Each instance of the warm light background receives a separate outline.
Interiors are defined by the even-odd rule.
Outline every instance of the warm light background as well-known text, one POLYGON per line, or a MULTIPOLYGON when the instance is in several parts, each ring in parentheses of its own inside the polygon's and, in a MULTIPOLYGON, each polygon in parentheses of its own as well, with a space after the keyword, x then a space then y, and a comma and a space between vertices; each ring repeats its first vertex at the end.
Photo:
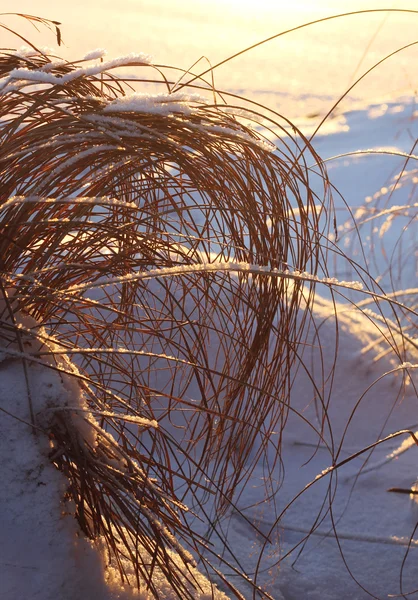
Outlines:
MULTIPOLYGON (((152 54, 158 64, 172 64, 187 68, 204 54, 213 64, 253 43, 286 29, 318 18, 348 11, 381 8, 418 9, 416 0, 397 2, 390 0, 302 0, 89 0, 56 1, 50 0, 2 0, 0 11, 5 12, 17 10, 61 21, 65 47, 59 52, 69 58, 78 58, 91 49, 105 46, 110 56, 138 51, 152 54)), ((377 13, 373 15, 357 15, 320 24, 289 34, 237 59, 215 72, 218 87, 243 93, 293 116, 325 109, 333 98, 343 93, 359 74, 388 53, 405 44, 418 39, 418 15, 377 13)), ((350 96, 369 102, 393 95, 412 94, 418 85, 417 72, 418 46, 393 58, 354 90, 350 96)), ((53 36, 43 31, 41 35, 24 27, 24 31, 38 44, 52 46, 54 42, 53 36)), ((1 32, 0 47, 12 43, 1 32)), ((202 70, 209 63, 202 61, 202 70)))

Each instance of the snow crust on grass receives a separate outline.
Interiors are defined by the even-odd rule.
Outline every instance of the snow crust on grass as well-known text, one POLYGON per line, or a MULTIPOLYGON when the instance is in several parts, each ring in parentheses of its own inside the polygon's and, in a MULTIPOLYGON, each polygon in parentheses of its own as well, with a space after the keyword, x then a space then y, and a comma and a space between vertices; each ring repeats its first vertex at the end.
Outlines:
MULTIPOLYGON (((133 53, 106 61, 100 62, 94 65, 87 66, 72 70, 68 73, 58 76, 46 72, 42 69, 30 69, 23 67, 12 70, 9 75, 0 80, 0 94, 4 94, 10 90, 9 85, 16 81, 32 82, 38 84, 63 85, 82 77, 96 75, 100 74, 107 70, 130 65, 152 65, 153 60, 150 55, 143 53, 133 53)), ((25 57, 32 56, 26 53, 25 57)))
POLYGON ((106 49, 100 48, 95 49, 97 50, 93 50, 85 55, 82 59, 86 61, 92 60, 96 60, 100 58, 103 58, 107 53, 106 49))
POLYGON ((137 92, 125 97, 119 98, 112 101, 103 109, 103 113, 110 112, 143 112, 157 114, 167 115, 178 112, 188 115, 192 113, 194 109, 193 104, 207 104, 207 99, 199 94, 194 94, 179 92, 171 94, 165 93, 153 94, 137 92))
POLYGON ((55 55, 56 50, 46 46, 42 46, 37 49, 23 45, 18 50, 12 53, 12 55, 25 59, 43 54, 48 55, 55 55))
POLYGON ((119 283, 144 279, 148 279, 199 272, 218 272, 226 271, 236 273, 247 273, 253 275, 268 275, 275 277, 292 280, 310 281, 324 284, 328 286, 335 286, 358 291, 363 291, 363 284, 358 281, 340 281, 334 277, 322 277, 306 272, 298 271, 282 270, 259 265, 253 265, 246 262, 222 261, 217 260, 213 262, 203 261, 195 264, 187 265, 177 265, 174 267, 164 267, 113 278, 104 278, 96 282, 91 283, 74 285, 67 290, 68 293, 77 293, 96 288, 105 287, 111 284, 119 283))

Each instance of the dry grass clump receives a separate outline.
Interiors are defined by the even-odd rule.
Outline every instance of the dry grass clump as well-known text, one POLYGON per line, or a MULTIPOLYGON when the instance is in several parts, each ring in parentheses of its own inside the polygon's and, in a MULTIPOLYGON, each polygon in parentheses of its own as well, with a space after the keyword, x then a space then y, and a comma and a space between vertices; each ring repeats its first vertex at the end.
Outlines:
MULTIPOLYGON (((71 406, 57 410, 49 431, 53 447, 51 459, 69 478, 68 497, 74 501, 80 528, 91 538, 103 537, 123 581, 159 597, 152 578, 157 569, 163 573, 179 598, 194 598, 199 585, 193 573, 194 553, 208 570, 213 569, 236 598, 241 594, 211 563, 212 546, 192 529, 194 514, 214 529, 264 456, 266 467, 266 495, 274 496, 281 484, 280 453, 282 434, 290 409, 290 394, 297 369, 302 364, 316 281, 326 275, 328 229, 334 225, 328 178, 319 156, 300 132, 291 137, 287 122, 249 104, 245 108, 225 103, 226 96, 197 76, 176 92, 171 69, 155 66, 143 53, 105 62, 101 56, 69 62, 33 47, 24 52, 4 51, 0 56, 0 288, 8 310, 0 316, 1 345, 17 344, 22 361, 39 360, 74 380, 86 403, 82 411, 71 406), (16 316, 20 311, 31 316, 44 330, 22 328, 16 316), (42 338, 37 352, 25 352, 25 336, 42 338), (141 84, 152 82, 163 87, 158 95, 141 93, 141 84), (271 130, 279 128, 282 137, 276 147, 267 141, 271 130), (134 567, 135 578, 125 570, 126 558, 134 567), (171 549, 181 558, 175 562, 171 549)), ((369 294, 383 323, 389 324, 378 306, 384 294, 365 272, 358 268, 359 278, 372 289, 369 294)), ((329 426, 321 385, 312 379, 320 418, 318 440, 329 426)), ((385 335, 392 349, 399 350, 392 329, 385 335)), ((33 430, 42 426, 31 413, 33 430)), ((254 585, 254 595, 269 596, 254 585)), ((324 279, 329 288, 336 282, 324 279)))
POLYGON ((164 570, 179 598, 193 597, 184 587, 166 547, 180 552, 186 574, 191 557, 181 543, 202 556, 207 544, 188 527, 185 501, 204 518, 212 519, 203 506, 209 498, 217 515, 224 513, 268 446, 271 430, 282 430, 287 417, 292 368, 303 344, 315 282, 267 276, 268 271, 318 273, 323 235, 328 226, 329 201, 326 174, 312 148, 301 150, 289 136, 276 149, 264 137, 260 114, 227 105, 202 79, 190 90, 171 94, 170 77, 151 65, 148 56, 139 55, 108 62, 63 61, 33 47, 24 53, 5 51, 0 57, 0 270, 3 291, 14 290, 6 327, 21 341, 22 332, 12 316, 18 310, 29 314, 53 336, 55 346, 27 356, 21 347, 24 360, 68 356, 79 368, 72 372, 98 421, 86 416, 85 425, 95 430, 96 445, 90 446, 76 427, 70 410, 58 412, 53 426, 54 451, 52 459, 71 481, 69 490, 82 531, 92 538, 103 534, 124 578, 120 552, 124 552, 136 566, 138 588, 142 578, 153 592, 153 567, 164 570), (159 79, 165 92, 156 96, 135 93, 116 67, 143 72, 159 79), (313 192, 304 158, 309 152, 323 181, 320 198, 313 192), (141 544, 153 559, 145 567, 137 546, 141 544), (255 265, 261 273, 247 274, 248 265, 255 265))

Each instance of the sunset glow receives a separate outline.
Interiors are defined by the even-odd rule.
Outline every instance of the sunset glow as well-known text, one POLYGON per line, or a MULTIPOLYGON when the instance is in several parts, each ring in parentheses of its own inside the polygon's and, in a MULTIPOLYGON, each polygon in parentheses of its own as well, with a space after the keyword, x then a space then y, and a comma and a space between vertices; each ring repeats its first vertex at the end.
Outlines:
POLYGON ((265 11, 273 11, 279 14, 283 14, 284 13, 289 14, 309 12, 315 12, 319 8, 317 3, 315 4, 307 2, 302 2, 290 3, 284 0, 274 1, 276 0, 260 0, 256 2, 252 0, 227 0, 219 3, 227 7, 231 7, 238 10, 261 13, 265 11))

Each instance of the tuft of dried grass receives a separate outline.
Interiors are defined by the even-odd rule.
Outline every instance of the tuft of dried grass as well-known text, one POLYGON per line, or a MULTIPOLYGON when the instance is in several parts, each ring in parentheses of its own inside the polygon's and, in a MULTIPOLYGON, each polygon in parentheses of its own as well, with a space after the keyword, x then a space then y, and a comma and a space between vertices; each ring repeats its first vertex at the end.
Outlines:
MULTIPOLYGON (((61 353, 78 366, 63 371, 76 380, 89 405, 81 429, 71 410, 57 411, 50 432, 55 444, 51 459, 66 475, 80 528, 91 538, 103 536, 123 580, 158 595, 153 586, 153 569, 162 570, 180 599, 194 597, 182 576, 195 587, 190 549, 208 570, 213 569, 236 598, 241 594, 210 562, 211 547, 190 526, 189 515, 196 513, 211 526, 227 511, 272 443, 271 432, 278 431, 273 464, 269 462, 266 494, 273 498, 280 486, 280 438, 290 410, 290 393, 311 321, 311 309, 317 277, 327 275, 327 235, 334 222, 330 187, 325 168, 309 141, 285 120, 251 104, 242 111, 242 100, 226 103, 227 96, 196 75, 178 90, 169 68, 156 67, 143 55, 93 65, 66 61, 33 48, 24 55, 10 51, 0 54, 0 272, 3 297, 12 288, 13 302, 0 322, 0 334, 5 346, 12 338, 22 344, 22 330, 12 317, 17 310, 28 313, 48 331, 45 347, 23 360, 44 360, 62 372, 61 353), (136 92, 145 81, 161 84, 163 93, 154 97, 136 92), (128 557, 135 567, 136 581, 129 580, 121 558, 128 557), (267 140, 273 128, 282 131, 277 147, 267 140), (181 556, 182 568, 171 558, 170 547, 181 556), (90 443, 85 427, 94 432, 94 444, 90 443)), ((323 426, 327 427, 327 407, 317 387, 323 426)))
MULTIPOLYGON (((286 422, 292 369, 303 342, 315 283, 257 274, 237 273, 224 264, 248 264, 285 272, 289 269, 316 274, 321 256, 322 237, 327 228, 330 202, 326 174, 313 148, 309 148, 323 183, 321 198, 311 189, 308 169, 296 140, 289 137, 277 148, 267 141, 259 113, 229 105, 202 80, 199 97, 194 90, 151 97, 132 93, 130 84, 111 67, 160 71, 141 56, 85 68, 77 62, 63 61, 35 49, 26 54, 4 52, 0 57, 0 268, 3 288, 13 289, 15 306, 35 318, 60 346, 37 354, 67 354, 78 366, 76 377, 101 425, 93 448, 78 433, 68 412, 57 413, 52 434, 56 450, 52 459, 71 481, 69 489, 81 528, 90 538, 103 534, 117 562, 121 546, 114 542, 115 530, 138 572, 152 591, 152 568, 147 570, 134 550, 138 540, 167 576, 180 598, 189 597, 165 548, 184 544, 202 556, 207 544, 188 527, 185 500, 197 510, 210 498, 217 515, 222 514, 233 502, 234 492, 244 485, 269 442, 269 432, 286 422), (157 427, 137 426, 135 419, 159 423, 157 427), (301 304, 306 310, 300 319, 301 304)), ((168 75, 160 78, 162 86, 171 86, 168 75)), ((186 572, 189 554, 182 553, 186 572)))

